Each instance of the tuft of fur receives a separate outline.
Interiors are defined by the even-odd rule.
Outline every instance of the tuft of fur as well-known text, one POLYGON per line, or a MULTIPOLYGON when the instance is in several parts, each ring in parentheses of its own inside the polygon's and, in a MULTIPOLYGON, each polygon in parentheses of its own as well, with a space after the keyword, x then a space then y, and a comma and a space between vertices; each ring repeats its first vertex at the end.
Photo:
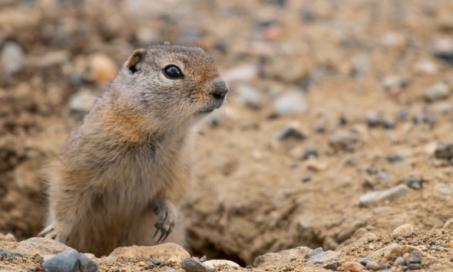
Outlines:
POLYGON ((191 125, 202 116, 220 106, 224 100, 215 99, 212 93, 221 85, 219 75, 212 59, 200 48, 171 45, 157 45, 137 50, 131 55, 107 90, 97 100, 94 106, 84 119, 83 124, 70 135, 49 170, 49 224, 40 235, 56 239, 84 252, 91 252, 99 256, 107 254, 120 245, 154 245, 159 238, 153 238, 153 232, 165 240, 176 223, 178 202, 185 192, 190 174, 189 167, 190 144, 188 144, 191 125), (177 65, 185 75, 183 79, 174 80, 166 77, 162 69, 168 65, 177 65))

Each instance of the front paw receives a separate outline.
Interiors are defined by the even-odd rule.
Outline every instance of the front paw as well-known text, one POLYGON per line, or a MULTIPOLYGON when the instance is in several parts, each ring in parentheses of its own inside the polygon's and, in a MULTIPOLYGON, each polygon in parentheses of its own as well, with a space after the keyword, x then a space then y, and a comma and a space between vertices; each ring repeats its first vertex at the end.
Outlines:
POLYGON ((43 237, 45 238, 54 240, 59 241, 65 243, 67 242, 67 235, 64 235, 60 230, 59 232, 57 228, 55 228, 53 224, 50 224, 43 230, 38 234, 39 237, 43 237))
POLYGON ((153 235, 153 239, 159 235, 157 242, 161 242, 165 240, 169 235, 172 231, 175 225, 177 214, 176 208, 169 202, 165 201, 160 203, 155 206, 155 212, 157 219, 155 225, 156 230, 153 235))

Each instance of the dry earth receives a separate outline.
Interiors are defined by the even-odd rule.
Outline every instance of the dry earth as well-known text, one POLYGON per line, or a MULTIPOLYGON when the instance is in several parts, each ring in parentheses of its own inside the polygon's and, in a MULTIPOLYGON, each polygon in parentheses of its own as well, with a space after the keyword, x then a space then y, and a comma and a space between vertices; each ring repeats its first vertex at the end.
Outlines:
MULTIPOLYGON (((36 235, 45 221, 45 194, 43 169, 48 158, 53 156, 69 131, 78 124, 95 97, 115 74, 117 68, 134 48, 164 41, 202 46, 214 56, 232 90, 225 106, 200 126, 193 166, 193 184, 184 206, 190 252, 194 255, 233 260, 246 268, 221 267, 216 270, 285 271, 371 270, 375 269, 441 271, 453 271, 453 166, 453 107, 453 3, 447 0, 429 1, 361 1, 357 0, 331 1, 273 0, 233 1, 113 1, 4 1, 0 6, 0 232, 12 233, 19 241, 36 235)), ((125 249, 127 254, 95 259, 101 271, 136 271, 148 268, 152 271, 183 270, 181 261, 190 255, 172 244, 139 251, 133 248, 125 249), (159 265, 147 266, 154 258, 165 260, 159 265)), ((0 271, 41 271, 44 256, 62 251, 64 246, 52 244, 47 248, 43 240, 32 240, 35 246, 25 247, 8 235, 0 238, 0 271)))

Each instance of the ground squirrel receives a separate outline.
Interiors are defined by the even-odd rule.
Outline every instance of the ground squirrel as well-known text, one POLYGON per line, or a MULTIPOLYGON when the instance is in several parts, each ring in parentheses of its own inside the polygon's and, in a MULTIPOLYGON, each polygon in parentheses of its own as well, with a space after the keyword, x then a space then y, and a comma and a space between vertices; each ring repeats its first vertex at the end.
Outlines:
POLYGON ((40 235, 61 241, 81 251, 102 255, 107 254, 116 247, 128 245, 151 245, 166 239, 175 225, 178 201, 184 193, 189 175, 188 146, 188 137, 191 125, 203 116, 221 106, 228 90, 226 84, 221 79, 212 59, 200 48, 164 44, 135 50, 106 91, 98 98, 94 106, 84 119, 82 125, 70 135, 49 171, 49 223, 40 235))

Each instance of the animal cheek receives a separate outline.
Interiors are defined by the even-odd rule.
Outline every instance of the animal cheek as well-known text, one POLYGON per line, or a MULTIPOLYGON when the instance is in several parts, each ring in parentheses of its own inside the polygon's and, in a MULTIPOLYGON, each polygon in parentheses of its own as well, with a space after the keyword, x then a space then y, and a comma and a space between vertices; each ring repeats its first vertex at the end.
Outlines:
POLYGON ((197 89, 192 92, 192 100, 195 102, 200 102, 202 103, 208 100, 208 95, 206 91, 201 89, 197 89))

